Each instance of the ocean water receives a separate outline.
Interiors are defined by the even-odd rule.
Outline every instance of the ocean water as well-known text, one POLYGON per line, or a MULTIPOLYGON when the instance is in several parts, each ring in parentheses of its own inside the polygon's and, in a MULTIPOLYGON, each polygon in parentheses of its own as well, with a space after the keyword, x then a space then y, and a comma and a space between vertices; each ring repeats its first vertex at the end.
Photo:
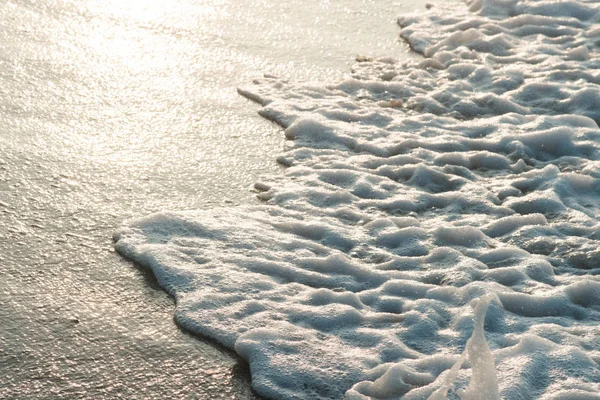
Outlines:
POLYGON ((241 87, 239 93, 263 106, 259 114, 283 127, 286 141, 277 161, 285 172, 262 176, 254 185, 263 204, 190 211, 170 210, 127 221, 115 234, 117 252, 151 270, 162 288, 176 298, 175 320, 183 327, 231 348, 249 363, 253 390, 268 399, 596 399, 600 397, 600 287, 599 272, 600 160, 600 2, 588 0, 470 0, 460 3, 433 3, 424 10, 399 17, 400 35, 422 59, 389 56, 359 57, 349 77, 319 84, 305 82, 302 76, 272 74, 241 87))
POLYGON ((398 39, 397 13, 422 7, 422 3, 354 1, 333 4, 328 2, 199 0, 191 1, 0 0, 0 399, 254 399, 258 396, 250 390, 247 364, 232 351, 211 341, 189 335, 173 322, 173 300, 159 288, 154 277, 114 252, 113 232, 126 220, 165 210, 201 209, 260 203, 250 189, 261 174, 282 174, 274 158, 284 147, 280 128, 256 114, 258 106, 236 93, 236 88, 268 74, 328 82, 344 78, 357 55, 408 57, 409 46, 398 39))

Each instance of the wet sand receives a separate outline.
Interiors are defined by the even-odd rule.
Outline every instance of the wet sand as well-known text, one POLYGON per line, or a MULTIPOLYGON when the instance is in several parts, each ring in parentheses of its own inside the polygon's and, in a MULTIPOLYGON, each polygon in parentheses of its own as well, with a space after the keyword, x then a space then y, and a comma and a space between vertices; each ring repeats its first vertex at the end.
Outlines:
POLYGON ((255 115, 257 107, 238 95, 235 89, 265 72, 305 80, 341 78, 356 54, 397 56, 407 52, 406 45, 398 44, 394 16, 410 7, 401 3, 376 6, 367 1, 353 1, 343 6, 301 2, 163 2, 74 2, 32 3, 16 0, 0 8, 0 93, 0 237, 0 398, 13 399, 184 399, 252 399, 246 365, 226 350, 180 331, 172 321, 173 301, 157 287, 153 278, 113 253, 112 233, 124 220, 162 210, 194 209, 257 202, 249 188, 260 174, 279 172, 274 159, 282 144, 281 129, 255 115))

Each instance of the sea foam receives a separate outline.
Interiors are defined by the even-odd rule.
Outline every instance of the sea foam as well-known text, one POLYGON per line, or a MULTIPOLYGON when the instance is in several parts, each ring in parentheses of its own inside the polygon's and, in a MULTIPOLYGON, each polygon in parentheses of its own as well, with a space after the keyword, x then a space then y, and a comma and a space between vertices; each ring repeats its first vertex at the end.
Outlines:
POLYGON ((400 18, 401 35, 424 59, 404 61, 361 57, 349 78, 335 85, 307 85, 267 76, 239 93, 263 105, 260 113, 285 128, 286 147, 278 162, 287 167, 282 176, 266 176, 255 186, 265 206, 160 213, 128 222, 114 235, 118 252, 153 271, 162 287, 177 299, 176 320, 182 327, 225 344, 249 362, 254 390, 269 399, 461 399, 593 399, 600 393, 600 223, 600 5, 597 1, 497 0, 470 0, 460 4, 436 4, 425 11, 400 18))

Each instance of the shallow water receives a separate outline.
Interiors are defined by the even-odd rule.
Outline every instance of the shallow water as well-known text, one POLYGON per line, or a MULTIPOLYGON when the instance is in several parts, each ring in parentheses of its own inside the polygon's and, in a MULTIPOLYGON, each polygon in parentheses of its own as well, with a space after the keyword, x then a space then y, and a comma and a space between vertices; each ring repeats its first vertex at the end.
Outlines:
POLYGON ((126 222, 116 235, 116 250, 152 270, 163 288, 177 298, 176 320, 188 329, 211 338, 234 350, 249 363, 254 390, 272 399, 457 399, 596 399, 600 390, 600 288, 599 247, 600 229, 600 86, 600 2, 592 0, 505 0, 468 0, 463 3, 438 3, 426 11, 400 17, 401 34, 425 59, 361 58, 348 79, 323 85, 266 77, 244 86, 239 92, 263 105, 260 114, 284 127, 286 141, 278 162, 287 167, 281 175, 263 176, 255 186, 266 205, 162 212, 126 222))
POLYGON ((278 172, 274 157, 283 144, 280 129, 256 115, 256 107, 236 93, 235 88, 265 73, 327 81, 341 78, 356 55, 406 55, 408 46, 398 42, 395 15, 418 5, 399 2, 348 1, 343 4, 324 2, 274 1, 59 1, 35 2, 16 0, 0 2, 0 207, 0 369, 0 398, 78 398, 179 399, 252 398, 244 368, 228 352, 182 333, 172 322, 173 302, 144 274, 113 253, 112 232, 123 220, 166 209, 192 209, 257 202, 249 189, 259 174, 278 172))

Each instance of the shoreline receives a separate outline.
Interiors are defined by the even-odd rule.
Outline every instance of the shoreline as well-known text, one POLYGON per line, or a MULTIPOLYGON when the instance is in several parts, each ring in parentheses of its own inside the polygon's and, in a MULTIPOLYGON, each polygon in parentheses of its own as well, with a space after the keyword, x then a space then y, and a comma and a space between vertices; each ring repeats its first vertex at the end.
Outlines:
POLYGON ((52 8, 15 1, 0 13, 0 31, 6 39, 6 64, 0 83, 8 95, 2 100, 0 166, 0 210, 5 217, 1 226, 0 267, 0 319, 11 322, 0 327, 0 373, 0 397, 26 399, 111 399, 119 396, 131 399, 219 398, 256 399, 233 353, 183 331, 172 322, 174 306, 167 294, 149 284, 152 280, 113 251, 112 234, 125 220, 164 210, 205 209, 220 205, 259 203, 248 189, 262 174, 277 174, 280 169, 275 160, 284 139, 280 128, 255 113, 260 108, 236 93, 236 88, 267 72, 304 80, 318 78, 327 81, 343 75, 358 50, 359 43, 330 44, 313 40, 320 28, 339 40, 354 28, 351 17, 395 34, 385 37, 385 44, 375 43, 377 32, 371 32, 359 46, 402 55, 406 48, 395 44, 398 29, 393 21, 400 9, 381 15, 347 14, 330 9, 334 24, 313 28, 311 15, 285 23, 279 20, 282 13, 304 8, 304 3, 280 2, 273 10, 231 5, 228 15, 216 5, 201 10, 186 2, 141 4, 99 3, 91 1, 52 8), (252 9, 252 25, 220 29, 252 9), (304 41, 297 41, 298 32, 307 34, 304 41), (389 19, 389 25, 374 22, 389 19))

